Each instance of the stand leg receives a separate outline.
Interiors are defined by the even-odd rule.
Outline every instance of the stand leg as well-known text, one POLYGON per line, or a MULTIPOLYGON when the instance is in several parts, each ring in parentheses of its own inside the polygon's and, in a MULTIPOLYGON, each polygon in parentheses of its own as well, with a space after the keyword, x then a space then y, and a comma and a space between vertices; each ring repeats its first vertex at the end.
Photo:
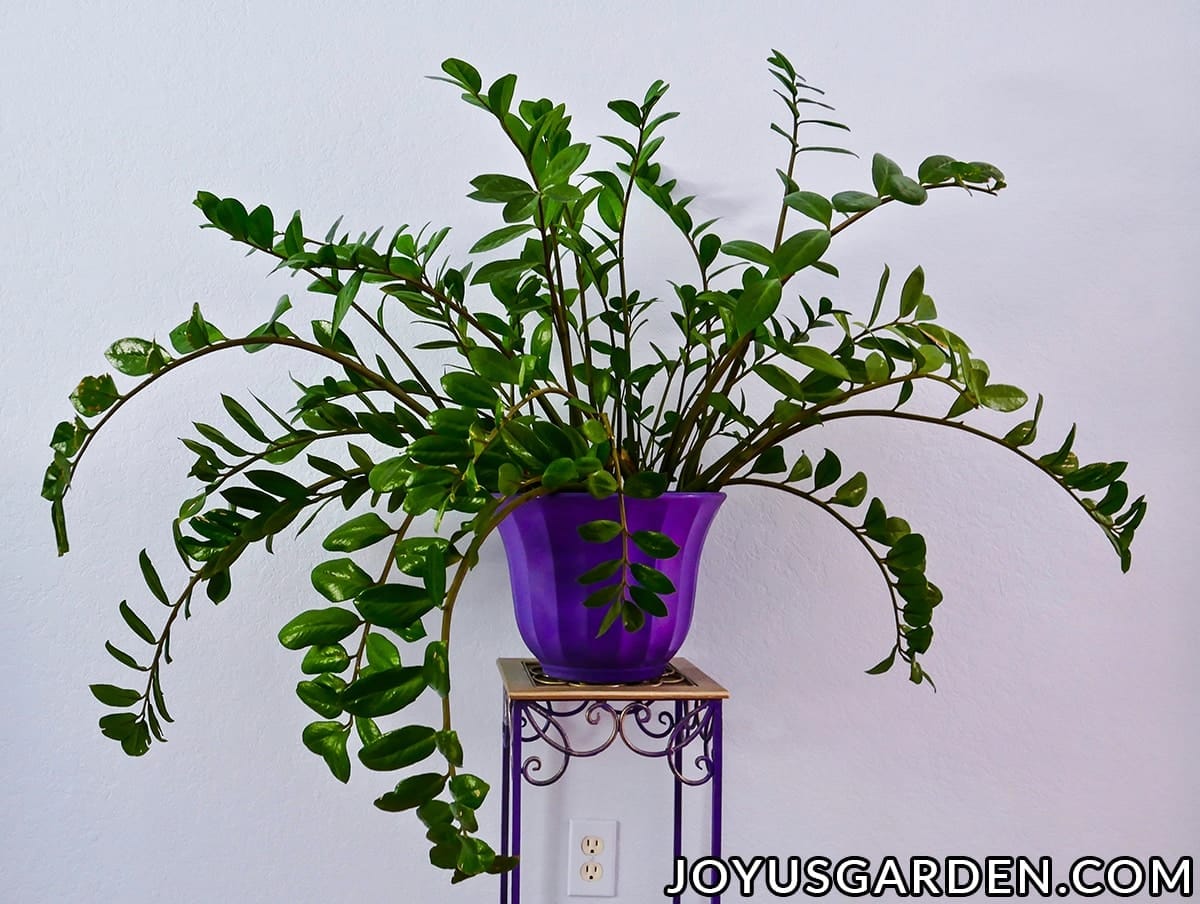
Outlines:
MULTIPOLYGON (((512 856, 519 857, 521 853, 521 797, 522 775, 521 771, 522 753, 522 735, 521 722, 523 706, 520 702, 513 702, 510 708, 511 723, 510 728, 511 747, 510 770, 510 777, 512 804, 512 856)), ((511 871, 512 904, 520 904, 520 864, 511 871)))
MULTIPOLYGON (((673 852, 672 871, 682 854, 682 799, 683 783, 679 777, 682 773, 682 750, 678 748, 671 754, 673 767, 673 852)), ((675 715, 675 725, 679 726, 686 717, 686 707, 684 701, 678 700, 674 703, 675 715)), ((681 904, 681 895, 673 895, 672 904, 681 904)))
MULTIPOLYGON (((510 816, 511 712, 512 708, 506 693, 503 700, 502 729, 501 808, 501 856, 509 855, 509 844, 511 828, 510 816)), ((503 872, 500 876, 500 904, 509 904, 509 894, 510 874, 503 872)))
MULTIPOLYGON (((723 758, 723 736, 722 703, 719 699, 709 703, 713 710, 712 726, 713 738, 712 742, 713 760, 711 815, 711 852, 713 857, 717 858, 721 857, 723 758)), ((716 895, 711 899, 719 904, 721 895, 716 895)))

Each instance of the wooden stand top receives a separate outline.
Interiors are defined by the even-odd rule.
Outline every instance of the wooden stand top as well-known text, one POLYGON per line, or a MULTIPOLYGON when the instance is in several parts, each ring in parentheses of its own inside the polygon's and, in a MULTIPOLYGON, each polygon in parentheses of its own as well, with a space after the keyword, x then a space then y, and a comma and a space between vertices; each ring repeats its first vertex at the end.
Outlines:
POLYGON ((558 700, 622 700, 627 701, 696 700, 728 699, 730 692, 720 685, 684 657, 671 660, 667 672, 658 679, 629 684, 594 684, 568 681, 545 676, 535 659, 501 658, 496 661, 502 676, 506 696, 513 700, 553 701, 558 700))

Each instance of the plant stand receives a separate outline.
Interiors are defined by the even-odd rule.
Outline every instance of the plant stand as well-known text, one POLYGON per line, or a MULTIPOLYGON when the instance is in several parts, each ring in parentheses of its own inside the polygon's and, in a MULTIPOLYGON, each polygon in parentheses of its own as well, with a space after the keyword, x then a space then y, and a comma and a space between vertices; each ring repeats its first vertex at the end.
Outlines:
MULTIPOLYGON (((561 778, 573 758, 596 757, 619 741, 640 757, 665 758, 674 780, 673 855, 682 856, 683 788, 711 784, 711 857, 721 856, 722 759, 722 703, 730 693, 685 659, 674 659, 661 679, 626 685, 597 685, 568 682, 546 677, 536 661, 508 658, 498 660, 504 690, 501 839, 501 855, 521 855, 521 783, 540 787, 552 785, 561 778), (568 735, 574 721, 576 727, 600 728, 604 737, 583 748, 573 746, 568 735), (561 758, 554 768, 546 768, 537 745, 544 744, 561 758), (686 757, 690 769, 685 767, 685 752, 695 743, 694 755, 686 757), (525 744, 532 746, 533 752, 526 754, 525 744)), ((500 904, 520 904, 520 866, 501 877, 500 904)))

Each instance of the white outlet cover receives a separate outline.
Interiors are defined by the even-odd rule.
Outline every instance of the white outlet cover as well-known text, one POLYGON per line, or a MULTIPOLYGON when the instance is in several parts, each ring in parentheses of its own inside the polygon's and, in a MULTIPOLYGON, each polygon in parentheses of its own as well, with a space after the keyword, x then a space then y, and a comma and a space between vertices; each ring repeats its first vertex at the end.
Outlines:
POLYGON ((614 820, 586 819, 571 819, 569 828, 568 850, 567 897, 616 897, 617 852, 618 848, 618 823, 614 820), (600 852, 590 856, 584 852, 584 838, 598 838, 603 843, 600 852), (588 863, 596 863, 600 868, 599 879, 584 879, 584 866, 588 863))

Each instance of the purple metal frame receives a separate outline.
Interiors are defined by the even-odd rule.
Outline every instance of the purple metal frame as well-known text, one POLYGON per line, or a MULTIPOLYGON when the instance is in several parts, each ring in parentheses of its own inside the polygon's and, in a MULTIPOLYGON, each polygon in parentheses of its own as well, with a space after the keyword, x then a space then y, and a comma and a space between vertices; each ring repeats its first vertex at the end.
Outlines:
MULTIPOLYGON (((619 740, 638 756, 666 759, 673 778, 673 856, 682 857, 683 788, 711 784, 711 823, 710 852, 713 857, 721 856, 722 774, 722 699, 679 698, 655 701, 616 701, 604 700, 564 701, 557 706, 551 701, 513 700, 504 694, 503 734, 501 855, 519 856, 521 852, 521 789, 523 782, 538 787, 550 786, 561 778, 573 758, 595 757, 619 740), (609 728, 602 740, 585 749, 572 747, 567 731, 569 721, 581 716, 591 726, 609 728), (523 757, 523 745, 541 742, 557 753, 561 761, 543 777, 544 763, 538 752, 523 757), (685 769, 685 751, 695 743, 701 746, 689 769, 685 769)), ((520 904, 520 866, 501 876, 500 904, 520 904)), ((673 904, 680 904, 680 896, 672 897, 673 904)), ((720 903, 720 894, 709 899, 720 903)))

